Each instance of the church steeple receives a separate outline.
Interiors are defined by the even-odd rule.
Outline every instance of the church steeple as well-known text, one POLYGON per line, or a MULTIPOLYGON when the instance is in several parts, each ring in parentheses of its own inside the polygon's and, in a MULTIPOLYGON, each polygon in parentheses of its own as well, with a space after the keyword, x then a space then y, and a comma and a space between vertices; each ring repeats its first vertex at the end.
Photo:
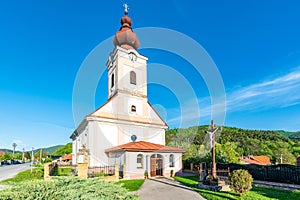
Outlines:
POLYGON ((137 50, 140 44, 138 39, 136 35, 132 30, 131 25, 132 25, 132 21, 130 17, 128 15, 128 9, 129 9, 127 4, 124 4, 124 14, 125 14, 121 19, 121 28, 117 31, 113 40, 113 44, 116 46, 119 46, 126 49, 133 49, 137 50))

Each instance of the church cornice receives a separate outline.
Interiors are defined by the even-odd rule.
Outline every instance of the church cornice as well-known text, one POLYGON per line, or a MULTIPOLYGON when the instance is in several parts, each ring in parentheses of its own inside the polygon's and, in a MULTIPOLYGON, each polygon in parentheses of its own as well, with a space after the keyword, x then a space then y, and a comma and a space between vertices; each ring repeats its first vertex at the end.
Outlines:
POLYGON ((74 140, 74 138, 75 140, 77 136, 78 137, 86 127, 88 123, 86 119, 86 117, 74 131, 71 135, 70 138, 74 140))
POLYGON ((168 127, 168 126, 160 124, 158 124, 150 122, 137 121, 131 120, 121 119, 117 118, 113 118, 102 116, 91 116, 86 118, 89 121, 94 121, 105 122, 118 124, 133 125, 146 127, 151 128, 158 128, 167 129, 168 127))
POLYGON ((135 91, 132 91, 119 89, 118 88, 117 93, 130 94, 130 95, 139 97, 143 98, 147 98, 147 95, 144 95, 139 92, 135 91))

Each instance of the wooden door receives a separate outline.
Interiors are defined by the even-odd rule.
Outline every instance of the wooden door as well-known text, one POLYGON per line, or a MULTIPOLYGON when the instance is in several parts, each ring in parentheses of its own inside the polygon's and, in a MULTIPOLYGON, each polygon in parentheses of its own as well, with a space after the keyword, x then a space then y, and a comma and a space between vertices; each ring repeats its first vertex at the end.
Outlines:
POLYGON ((156 158, 151 158, 150 161, 150 175, 151 177, 156 176, 156 158))
POLYGON ((162 164, 163 162, 162 163, 163 160, 159 158, 156 160, 156 175, 158 176, 162 176, 163 175, 163 171, 162 173, 163 170, 163 166, 162 164))

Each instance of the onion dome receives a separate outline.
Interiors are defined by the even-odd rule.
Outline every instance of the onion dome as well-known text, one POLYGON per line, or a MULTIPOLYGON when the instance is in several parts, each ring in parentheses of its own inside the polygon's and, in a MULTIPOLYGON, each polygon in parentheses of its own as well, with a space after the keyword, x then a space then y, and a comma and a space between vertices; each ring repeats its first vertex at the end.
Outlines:
POLYGON ((121 19, 121 25, 122 25, 119 31, 117 31, 113 40, 113 43, 115 46, 119 46, 126 49, 138 49, 138 48, 140 44, 138 39, 135 33, 133 32, 131 27, 132 23, 131 19, 128 16, 128 7, 125 3, 124 8, 125 6, 125 14, 121 19))

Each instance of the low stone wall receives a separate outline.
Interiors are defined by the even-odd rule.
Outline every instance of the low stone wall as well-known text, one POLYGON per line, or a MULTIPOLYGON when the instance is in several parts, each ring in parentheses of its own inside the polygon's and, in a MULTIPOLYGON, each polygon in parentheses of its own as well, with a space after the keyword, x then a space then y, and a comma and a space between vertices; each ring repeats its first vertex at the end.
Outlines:
POLYGON ((51 179, 51 175, 55 169, 56 167, 57 169, 57 164, 52 162, 53 163, 44 163, 44 180, 49 180, 51 179))

